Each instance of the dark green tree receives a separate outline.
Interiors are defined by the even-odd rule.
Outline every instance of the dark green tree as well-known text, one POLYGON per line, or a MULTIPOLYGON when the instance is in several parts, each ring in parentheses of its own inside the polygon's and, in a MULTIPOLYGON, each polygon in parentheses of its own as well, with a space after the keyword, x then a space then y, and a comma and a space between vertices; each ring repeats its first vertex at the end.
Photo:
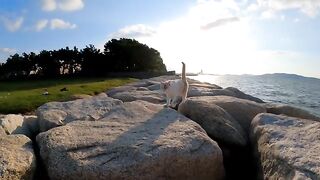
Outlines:
POLYGON ((105 75, 109 70, 109 65, 107 56, 104 56, 100 51, 100 49, 97 49, 94 45, 90 44, 90 45, 81 50, 80 55, 82 58, 82 63, 81 70, 82 74, 89 76, 94 76, 105 75))
POLYGON ((46 77, 56 77, 60 75, 60 64, 57 60, 52 54, 52 51, 50 51, 42 50, 38 56, 37 55, 36 61, 39 68, 38 70, 38 74, 41 76, 46 77))
POLYGON ((133 39, 128 39, 122 38, 118 40, 117 39, 113 39, 107 42, 104 47, 104 55, 109 56, 114 66, 114 71, 137 72, 137 71, 154 72, 166 72, 166 68, 161 57, 159 52, 156 50, 147 46, 147 45, 140 43, 133 39))

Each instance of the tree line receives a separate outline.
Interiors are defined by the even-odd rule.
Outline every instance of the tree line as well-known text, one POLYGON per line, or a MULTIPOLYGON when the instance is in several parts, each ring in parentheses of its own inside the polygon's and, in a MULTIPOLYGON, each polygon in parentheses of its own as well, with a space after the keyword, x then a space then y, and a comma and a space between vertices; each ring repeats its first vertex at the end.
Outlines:
POLYGON ((159 73, 166 72, 166 67, 158 51, 133 39, 120 38, 122 39, 113 39, 105 43, 103 52, 91 44, 80 50, 76 46, 72 48, 67 47, 56 50, 43 50, 37 54, 33 52, 12 55, 7 59, 5 63, 0 63, 0 79, 3 80, 22 79, 31 78, 52 78, 64 76, 104 76, 111 72, 154 72, 159 73))

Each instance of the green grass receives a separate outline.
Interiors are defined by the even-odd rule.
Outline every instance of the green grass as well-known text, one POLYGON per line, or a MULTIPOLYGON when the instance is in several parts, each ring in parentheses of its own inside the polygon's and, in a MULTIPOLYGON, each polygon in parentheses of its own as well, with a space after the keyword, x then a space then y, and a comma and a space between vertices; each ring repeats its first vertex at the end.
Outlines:
POLYGON ((83 78, 79 79, 71 79, 49 80, 22 81, 6 82, 0 82, 0 114, 17 113, 27 113, 32 112, 38 107, 47 102, 54 101, 67 101, 72 99, 72 95, 83 94, 94 95, 112 88, 126 84, 135 81, 135 79, 129 78, 115 78, 111 79, 95 78, 83 78), (44 92, 44 88, 48 88, 49 95, 46 96, 41 94, 44 92), (68 90, 63 92, 59 91, 65 86, 68 90))

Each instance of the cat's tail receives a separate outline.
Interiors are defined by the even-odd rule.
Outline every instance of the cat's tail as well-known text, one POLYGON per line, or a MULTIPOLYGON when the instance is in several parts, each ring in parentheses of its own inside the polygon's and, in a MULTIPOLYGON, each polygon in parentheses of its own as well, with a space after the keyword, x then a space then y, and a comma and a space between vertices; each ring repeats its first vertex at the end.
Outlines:
POLYGON ((182 66, 183 64, 182 69, 182 74, 181 79, 184 81, 182 82, 187 82, 186 75, 186 67, 184 62, 182 62, 182 66))

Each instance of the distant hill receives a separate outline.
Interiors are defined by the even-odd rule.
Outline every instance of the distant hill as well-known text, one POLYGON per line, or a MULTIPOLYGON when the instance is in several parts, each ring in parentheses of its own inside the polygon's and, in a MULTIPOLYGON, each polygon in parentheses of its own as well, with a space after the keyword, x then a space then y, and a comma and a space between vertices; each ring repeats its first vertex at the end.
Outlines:
POLYGON ((307 77, 295 74, 279 73, 272 73, 274 74, 269 74, 257 75, 257 77, 263 77, 278 78, 296 79, 307 79, 311 80, 311 79, 320 81, 320 79, 312 77, 307 77))

